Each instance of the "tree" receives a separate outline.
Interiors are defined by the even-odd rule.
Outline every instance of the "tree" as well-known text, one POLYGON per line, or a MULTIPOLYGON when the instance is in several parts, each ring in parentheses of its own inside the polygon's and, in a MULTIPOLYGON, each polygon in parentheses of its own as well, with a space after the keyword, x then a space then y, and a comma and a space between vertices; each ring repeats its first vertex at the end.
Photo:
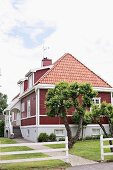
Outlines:
POLYGON ((69 84, 66 82, 61 82, 56 85, 54 89, 50 89, 47 94, 46 101, 47 111, 48 109, 47 115, 53 117, 58 116, 62 118, 64 122, 64 123, 67 133, 69 143, 69 147, 70 149, 73 145, 78 139, 80 135, 82 127, 82 125, 85 113, 87 108, 91 106, 92 102, 92 99, 96 94, 93 90, 90 84, 81 84, 75 83, 69 84), (80 118, 79 120, 77 132, 75 136, 73 137, 72 138, 72 133, 69 125, 67 116, 69 112, 69 109, 73 107, 74 109, 74 114, 78 114, 80 118))
POLYGON ((3 113, 3 111, 7 106, 7 95, 5 94, 0 93, 0 113, 3 113))
POLYGON ((70 85, 70 92, 71 98, 73 102, 73 107, 74 105, 75 109, 74 115, 78 115, 78 125, 77 132, 74 138, 73 137, 74 143, 79 139, 80 135, 83 125, 83 123, 85 123, 84 121, 86 117, 86 114, 85 114, 88 108, 90 108, 92 105, 92 98, 93 98, 97 95, 96 91, 93 90, 91 85, 87 83, 83 84, 73 83, 70 85))
POLYGON ((57 84, 54 89, 49 89, 48 94, 47 92, 46 105, 48 110, 47 115, 51 117, 59 116, 60 117, 63 119, 65 127, 67 131, 67 134, 69 142, 69 146, 71 145, 72 135, 71 130, 69 126, 67 118, 68 110, 68 109, 72 107, 72 102, 70 98, 69 89, 69 84, 65 82, 60 82, 62 83, 57 84))
MULTIPOLYGON (((101 105, 94 105, 92 108, 91 119, 100 125, 101 129, 103 130, 104 134, 107 138, 109 137, 108 132, 107 134, 106 130, 103 125, 100 118, 103 116, 107 117, 108 119, 108 121, 110 134, 113 138, 113 107, 110 103, 102 102, 101 105)), ((112 145, 112 141, 110 139, 109 144, 112 145)), ((113 152, 113 148, 111 148, 112 153, 113 152)))

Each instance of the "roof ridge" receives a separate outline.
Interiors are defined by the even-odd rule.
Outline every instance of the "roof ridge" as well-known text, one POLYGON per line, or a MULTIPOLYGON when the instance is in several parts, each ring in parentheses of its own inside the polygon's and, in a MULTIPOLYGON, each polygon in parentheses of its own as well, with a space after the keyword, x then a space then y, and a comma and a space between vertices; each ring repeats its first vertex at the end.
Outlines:
POLYGON ((48 70, 35 84, 35 85, 39 83, 40 83, 40 81, 44 78, 53 70, 55 66, 57 66, 60 61, 67 55, 68 55, 68 54, 72 56, 71 54, 67 53, 64 54, 64 55, 60 57, 57 61, 53 63, 53 67, 48 70))
POLYGON ((105 83, 107 83, 105 84, 112 88, 112 86, 97 74, 93 71, 80 61, 71 54, 70 53, 66 53, 61 57, 57 60, 57 61, 53 63, 53 67, 48 70, 35 84, 35 85, 39 83, 52 71, 62 60, 63 58, 64 60, 64 56, 65 58, 68 54, 69 55, 75 59, 73 60, 75 60, 81 64, 81 65, 92 73, 102 81, 105 83))

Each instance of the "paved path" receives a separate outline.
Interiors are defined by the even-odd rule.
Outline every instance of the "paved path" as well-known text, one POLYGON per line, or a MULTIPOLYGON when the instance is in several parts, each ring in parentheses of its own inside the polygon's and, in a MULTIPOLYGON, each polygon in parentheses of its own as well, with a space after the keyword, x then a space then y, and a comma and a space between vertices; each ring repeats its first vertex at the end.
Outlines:
POLYGON ((97 164, 83 165, 71 167, 70 167, 65 170, 113 170, 113 163, 99 163, 97 164))
MULTIPOLYGON (((69 154, 69 163, 73 166, 81 165, 90 164, 94 164, 98 162, 96 162, 91 160, 85 159, 81 157, 69 154)), ((51 156, 58 156, 61 155, 59 156, 66 154, 63 152, 49 152, 48 155, 51 156)), ((42 145, 44 146, 40 145, 42 146, 29 146, 33 149, 43 149, 41 150, 46 149, 51 149, 49 147, 42 145)), ((30 141, 23 139, 12 139, 14 140, 18 143, 32 143, 30 141)), ((65 159, 62 160, 65 161, 65 159)))

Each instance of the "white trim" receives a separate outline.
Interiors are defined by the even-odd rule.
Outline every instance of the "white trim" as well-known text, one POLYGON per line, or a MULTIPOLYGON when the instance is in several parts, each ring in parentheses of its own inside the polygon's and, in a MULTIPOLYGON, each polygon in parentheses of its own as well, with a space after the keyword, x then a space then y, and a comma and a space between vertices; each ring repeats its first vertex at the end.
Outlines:
MULTIPOLYGON (((54 127, 59 129, 60 128, 65 128, 65 125, 61 124, 56 124, 54 125, 40 125, 37 127, 44 127, 45 128, 50 127, 54 128, 54 127)), ((73 127, 77 126, 79 125, 75 125, 71 124, 68 126, 73 127)))
POLYGON ((38 120, 37 122, 38 118, 38 109, 37 105, 38 101, 38 95, 36 90, 36 127, 38 124, 38 120))
MULTIPOLYGON (((35 86, 35 91, 38 89, 51 89, 52 87, 52 89, 56 86, 53 84, 39 84, 35 86)), ((101 92, 113 92, 113 88, 99 87, 93 87, 94 90, 101 92)))
MULTIPOLYGON (((41 117, 42 116, 43 117, 47 117, 49 115, 38 115, 41 117)), ((74 115, 67 115, 67 117, 72 117, 74 115)))
POLYGON ((26 77, 22 79, 20 79, 17 83, 18 85, 26 80, 28 80, 28 78, 26 77))
POLYGON ((100 87, 93 87, 94 90, 101 92, 113 92, 113 88, 100 87))
POLYGON ((26 119, 32 118, 37 116, 35 115, 33 116, 27 117, 25 118, 21 118, 21 120, 26 119))
POLYGON ((30 89, 29 89, 19 96, 19 99, 21 99, 26 96, 30 94, 34 91, 35 87, 34 86, 30 89))
POLYGON ((30 74, 35 72, 39 70, 43 70, 48 68, 52 68, 54 66, 52 65, 47 65, 49 66, 44 66, 42 67, 29 70, 25 75, 25 77, 29 76, 30 74))
MULTIPOLYGON (((98 124, 89 124, 86 126, 91 127, 99 127, 100 129, 100 125, 98 124)), ((108 124, 103 124, 103 126, 108 126, 108 124)))
POLYGON ((34 87, 34 73, 33 71, 32 78, 32 84, 34 87))
POLYGON ((35 91, 38 89, 52 89, 56 86, 53 84, 39 84, 35 86, 35 91))
MULTIPOLYGON (((55 125, 36 125, 38 126, 34 125, 22 126, 19 127, 22 128, 31 128, 29 127, 36 128, 43 128, 41 127, 48 128, 46 127, 54 128, 54 127, 59 129, 60 128, 65 128, 65 125, 61 124, 57 124, 55 125)), ((77 127, 79 125, 70 124, 70 127, 77 127)))
POLYGON ((33 125, 29 125, 27 126, 20 126, 20 128, 32 128, 30 127, 34 128, 37 128, 39 126, 33 125))
POLYGON ((40 115, 39 117, 40 113, 40 90, 38 88, 37 93, 37 117, 38 121, 37 119, 37 125, 41 124, 40 123, 40 115))

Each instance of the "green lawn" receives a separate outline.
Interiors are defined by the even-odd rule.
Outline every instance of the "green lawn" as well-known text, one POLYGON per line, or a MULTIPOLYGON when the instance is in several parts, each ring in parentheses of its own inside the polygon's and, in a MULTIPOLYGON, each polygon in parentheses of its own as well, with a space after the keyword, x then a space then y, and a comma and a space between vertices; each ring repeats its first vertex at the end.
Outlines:
MULTIPOLYGON (((79 141, 74 145, 72 149, 70 149, 69 153, 74 155, 81 156, 81 157, 96 161, 100 161, 100 141, 98 140, 85 140, 83 141, 79 141)), ((63 144, 54 144, 50 145, 45 145, 51 148, 62 148, 66 146, 63 144)), ((112 161, 113 161, 113 156, 105 156, 105 160, 112 161)), ((110 149, 105 149, 105 152, 110 152, 110 149)), ((108 142, 105 142, 105 144, 108 144, 108 142)))
MULTIPOLYGON (((98 140, 87 140, 85 141, 81 141, 77 142, 74 146, 70 151, 70 153, 75 155, 79 156, 92 160, 96 161, 100 161, 100 141, 98 140)), ((113 156, 105 156, 105 160, 108 161, 113 161, 113 156)), ((110 152, 110 149, 106 149, 106 152, 110 152)), ((105 143, 108 144, 108 142, 105 143)))
MULTIPOLYGON (((45 161, 29 162, 18 163, 2 164, 0 166, 0 170, 38 170, 36 169, 40 170, 55 169, 59 169, 61 168, 62 170, 65 169, 65 168, 70 166, 70 165, 60 160, 51 160, 53 161, 49 160, 51 161, 45 161)), ((46 157, 48 156, 42 153, 32 153, 30 154, 25 154, 13 155, 9 155, 1 156, 0 158, 1 160, 5 160, 8 159, 8 160, 12 159, 16 159, 33 158, 39 158, 46 157)), ((21 146, 17 147, 10 147, 0 148, 1 153, 2 152, 19 151, 28 150, 32 150, 32 149, 26 146, 21 146)), ((0 138, 0 143, 5 144, 17 143, 14 140, 6 138, 0 138)))

